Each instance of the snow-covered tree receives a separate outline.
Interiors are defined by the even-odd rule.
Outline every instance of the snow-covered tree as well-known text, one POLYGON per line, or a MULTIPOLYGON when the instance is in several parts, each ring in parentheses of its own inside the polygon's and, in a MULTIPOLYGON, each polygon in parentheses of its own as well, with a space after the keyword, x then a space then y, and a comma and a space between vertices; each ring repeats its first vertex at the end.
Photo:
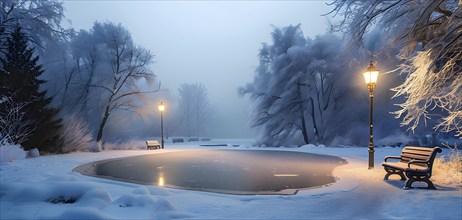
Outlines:
POLYGON ((0 3, 0 43, 3 43, 11 33, 13 33, 15 27, 18 23, 22 27, 23 31, 30 39, 30 40, 37 48, 42 49, 46 48, 48 43, 52 42, 55 36, 63 34, 63 30, 60 23, 64 16, 63 12, 64 10, 62 2, 55 0, 2 0, 0 3))
POLYGON ((303 136, 303 143, 323 143, 326 135, 335 125, 327 126, 332 117, 335 110, 339 110, 336 99, 337 93, 335 84, 342 67, 341 51, 343 47, 340 39, 332 35, 319 36, 314 39, 305 38, 299 25, 282 28, 275 28, 272 34, 273 45, 263 44, 260 54, 260 62, 254 82, 249 84, 241 89, 242 95, 248 94, 253 102, 251 117, 252 126, 262 128, 261 144, 272 145, 286 144, 290 138, 303 136))
MULTIPOLYGON (((51 102, 51 98, 47 98, 45 92, 40 91, 40 87, 45 81, 39 79, 43 71, 41 65, 37 64, 40 57, 33 55, 34 49, 28 47, 28 41, 20 26, 16 26, 15 30, 11 34, 6 41, 6 49, 2 50, 4 57, 0 59, 0 96, 2 101, 0 104, 0 114, 4 120, 11 119, 10 123, 21 123, 21 125, 16 126, 12 129, 6 129, 2 128, 2 136, 9 136, 15 144, 20 144, 26 148, 40 147, 43 151, 56 146, 57 137, 56 132, 59 127, 59 122, 55 120, 56 110, 47 107, 51 102), (15 118, 21 121, 14 121, 15 118)), ((12 126, 7 122, 6 127, 12 126)))
POLYGON ((191 83, 183 83, 178 90, 179 94, 179 111, 181 115, 181 119, 180 124, 182 124, 185 128, 187 136, 190 137, 193 135, 200 137, 200 135, 203 131, 204 127, 203 126, 206 120, 210 118, 212 112, 211 110, 206 87, 200 83, 189 84, 191 83))
POLYGON ((75 63, 75 67, 70 69, 70 73, 66 76, 63 99, 73 108, 76 108, 81 110, 88 121, 94 121, 95 117, 100 118, 95 125, 97 133, 96 137, 96 141, 103 142, 104 129, 110 116, 116 110, 131 110, 141 104, 140 101, 144 94, 156 92, 158 88, 152 88, 155 75, 148 67, 153 61, 153 56, 151 52, 139 46, 135 45, 128 30, 123 27, 119 24, 109 23, 102 23, 96 22, 90 31, 81 31, 73 38, 71 54, 75 63), (146 81, 147 85, 142 85, 142 80, 146 81))
POLYGON ((352 49, 361 48, 364 41, 365 34, 374 26, 381 28, 385 40, 383 49, 394 48, 402 48, 398 56, 402 61, 401 72, 406 78, 403 84, 393 89, 396 93, 396 97, 404 97, 405 101, 398 105, 402 108, 395 112, 396 116, 402 118, 402 125, 415 129, 422 119, 431 119, 440 121, 434 128, 446 132, 456 132, 456 135, 462 135, 462 33, 462 2, 455 0, 392 0, 388 1, 376 0, 369 1, 349 0, 337 0, 332 3, 335 7, 333 13, 343 16, 343 20, 333 27, 337 30, 343 31, 349 40, 352 49))

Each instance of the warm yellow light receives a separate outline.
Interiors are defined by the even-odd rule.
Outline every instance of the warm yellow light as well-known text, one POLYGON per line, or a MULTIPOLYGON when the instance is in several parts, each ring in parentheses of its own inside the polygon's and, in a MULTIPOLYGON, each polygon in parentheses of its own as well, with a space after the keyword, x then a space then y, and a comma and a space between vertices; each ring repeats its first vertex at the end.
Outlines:
POLYGON ((165 106, 162 101, 159 106, 158 107, 158 108, 160 112, 164 112, 165 108, 165 106))
POLYGON ((163 176, 160 176, 158 180, 158 186, 164 186, 165 185, 164 178, 163 176))
POLYGON ((365 71, 363 74, 364 74, 365 82, 368 84, 375 84, 377 83, 378 75, 380 71, 379 69, 375 68, 372 62, 373 61, 370 61, 370 65, 365 71))
POLYGON ((274 177, 297 177, 300 175, 298 174, 284 173, 282 174, 273 174, 274 177))
POLYGON ((364 75, 365 81, 367 84, 372 83, 376 83, 377 81, 378 76, 379 72, 380 71, 373 71, 369 72, 365 72, 363 73, 364 75))

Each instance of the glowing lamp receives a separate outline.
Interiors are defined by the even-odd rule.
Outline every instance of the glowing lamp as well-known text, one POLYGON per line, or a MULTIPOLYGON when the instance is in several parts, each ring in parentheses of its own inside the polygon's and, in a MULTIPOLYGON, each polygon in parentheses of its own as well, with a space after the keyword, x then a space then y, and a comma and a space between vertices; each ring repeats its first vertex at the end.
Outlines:
POLYGON ((378 76, 378 75, 380 71, 379 69, 375 68, 372 61, 370 61, 370 65, 369 66, 365 71, 363 74, 365 79, 366 85, 367 83, 368 87, 370 86, 375 86, 377 82, 378 76))
POLYGON ((162 101, 158 107, 159 111, 162 112, 165 110, 165 105, 163 103, 162 101))

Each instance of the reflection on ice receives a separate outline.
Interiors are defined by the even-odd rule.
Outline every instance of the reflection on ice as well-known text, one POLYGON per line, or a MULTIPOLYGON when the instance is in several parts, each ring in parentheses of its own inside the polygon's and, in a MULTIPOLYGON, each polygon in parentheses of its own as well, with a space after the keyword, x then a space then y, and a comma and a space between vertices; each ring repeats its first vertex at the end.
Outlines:
POLYGON ((298 174, 273 174, 273 176, 278 177, 295 177, 300 175, 298 174))
POLYGON ((159 174, 158 180, 158 184, 156 185, 161 186, 163 186, 161 187, 165 186, 164 175, 163 171, 162 173, 161 171, 159 174))

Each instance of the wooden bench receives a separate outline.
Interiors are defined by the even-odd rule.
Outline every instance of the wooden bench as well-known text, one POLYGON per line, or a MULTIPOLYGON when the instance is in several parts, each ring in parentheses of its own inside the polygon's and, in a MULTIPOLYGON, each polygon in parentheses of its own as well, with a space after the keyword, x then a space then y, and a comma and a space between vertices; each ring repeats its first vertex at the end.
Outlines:
POLYGON ((188 137, 188 142, 192 142, 199 141, 199 138, 195 137, 190 137, 189 139, 188 137))
POLYGON ((172 142, 175 143, 183 143, 184 141, 184 139, 182 138, 172 138, 172 142))
POLYGON ((156 140, 146 140, 145 143, 146 141, 147 150, 160 149, 161 149, 160 143, 156 140))
POLYGON ((437 189, 434 185, 430 180, 432 173, 432 168, 434 160, 437 154, 443 152, 439 147, 429 148, 409 146, 403 149, 400 156, 386 156, 382 165, 387 173, 383 179, 388 180, 389 176, 393 174, 396 174, 400 176, 402 180, 406 180, 406 176, 408 179, 403 189, 407 189, 412 188, 412 182, 419 181, 427 183, 427 189, 437 189), (398 162, 388 162, 389 159, 396 159, 401 160, 398 162))

